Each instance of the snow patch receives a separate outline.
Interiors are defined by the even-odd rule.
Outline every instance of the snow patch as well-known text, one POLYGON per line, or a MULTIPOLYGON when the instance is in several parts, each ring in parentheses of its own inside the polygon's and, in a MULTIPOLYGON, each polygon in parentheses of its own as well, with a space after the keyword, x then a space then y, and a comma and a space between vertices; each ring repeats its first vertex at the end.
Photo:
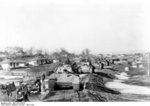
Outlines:
POLYGON ((149 95, 150 95, 150 88, 142 86, 136 85, 131 85, 123 83, 124 80, 128 80, 130 78, 128 74, 127 76, 127 73, 123 72, 122 73, 115 75, 118 79, 116 80, 111 81, 113 82, 108 82, 104 85, 107 87, 112 89, 116 89, 122 93, 134 94, 149 95))
POLYGON ((117 89, 122 93, 138 94, 149 95, 150 95, 150 88, 141 86, 133 85, 125 84, 119 81, 118 81, 114 80, 116 81, 106 83, 106 87, 111 88, 115 89, 113 88, 117 89))
POLYGON ((119 79, 121 80, 125 80, 129 79, 129 75, 128 77, 127 73, 123 72, 119 74, 114 75, 119 79))

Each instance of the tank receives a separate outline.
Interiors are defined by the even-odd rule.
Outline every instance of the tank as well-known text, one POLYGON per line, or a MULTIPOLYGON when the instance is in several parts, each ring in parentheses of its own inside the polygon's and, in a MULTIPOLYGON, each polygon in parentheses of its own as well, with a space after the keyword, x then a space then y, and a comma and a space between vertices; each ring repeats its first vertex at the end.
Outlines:
POLYGON ((81 63, 79 67, 79 73, 93 73, 94 71, 94 67, 88 63, 87 62, 85 63, 81 63))
POLYGON ((80 80, 79 76, 74 73, 73 72, 71 68, 71 66, 67 65, 62 65, 64 66, 59 66, 56 71, 56 72, 50 75, 49 80, 49 91, 54 91, 55 89, 62 88, 70 87, 74 89, 76 91, 78 91, 80 88, 80 80))

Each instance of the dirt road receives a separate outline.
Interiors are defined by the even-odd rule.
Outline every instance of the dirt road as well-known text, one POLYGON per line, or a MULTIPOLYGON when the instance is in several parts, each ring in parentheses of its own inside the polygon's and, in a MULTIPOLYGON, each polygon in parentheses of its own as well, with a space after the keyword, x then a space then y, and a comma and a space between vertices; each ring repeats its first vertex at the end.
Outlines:
POLYGON ((65 90, 53 91, 49 93, 44 97, 42 101, 44 102, 57 101, 89 101, 90 99, 83 91, 75 92, 74 91, 70 89, 71 90, 65 90))

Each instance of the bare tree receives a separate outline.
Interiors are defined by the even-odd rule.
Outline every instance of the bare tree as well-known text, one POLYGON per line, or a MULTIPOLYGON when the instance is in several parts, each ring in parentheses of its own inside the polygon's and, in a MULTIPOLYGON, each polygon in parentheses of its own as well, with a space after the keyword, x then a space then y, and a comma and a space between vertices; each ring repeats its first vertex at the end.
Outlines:
POLYGON ((15 58, 17 56, 16 49, 15 51, 14 47, 6 47, 5 50, 6 54, 7 52, 7 57, 11 58, 15 58))
POLYGON ((43 50, 41 49, 37 49, 36 51, 36 55, 39 56, 43 55, 43 50))
POLYGON ((82 51, 82 55, 90 55, 90 50, 87 48, 82 51))
POLYGON ((14 50, 16 54, 16 56, 26 56, 27 54, 25 50, 23 49, 25 48, 19 47, 14 47, 14 50))
POLYGON ((60 50, 60 55, 63 56, 68 56, 70 54, 66 49, 62 48, 60 50))
POLYGON ((26 52, 28 53, 26 54, 32 56, 36 54, 36 49, 33 47, 29 48, 26 52))

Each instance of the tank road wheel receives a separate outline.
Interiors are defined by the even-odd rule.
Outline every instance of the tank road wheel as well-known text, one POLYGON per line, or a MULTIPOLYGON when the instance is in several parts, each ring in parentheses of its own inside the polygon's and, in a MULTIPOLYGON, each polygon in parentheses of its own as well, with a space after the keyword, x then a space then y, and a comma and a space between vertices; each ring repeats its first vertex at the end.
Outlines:
POLYGON ((54 90, 56 83, 55 79, 49 79, 49 86, 48 84, 49 88, 49 92, 54 91, 54 90))

